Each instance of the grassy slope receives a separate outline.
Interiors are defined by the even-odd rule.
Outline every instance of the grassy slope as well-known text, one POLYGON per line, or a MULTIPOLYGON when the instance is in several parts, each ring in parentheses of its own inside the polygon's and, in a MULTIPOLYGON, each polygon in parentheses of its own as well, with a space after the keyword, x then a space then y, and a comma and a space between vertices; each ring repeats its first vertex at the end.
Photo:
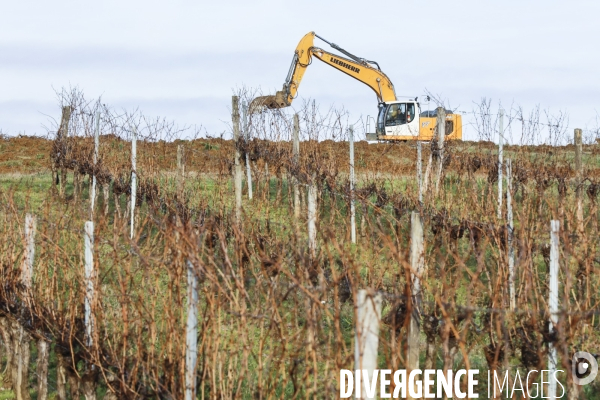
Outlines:
MULTIPOLYGON (((1 147, 0 152, 4 158, 1 165, 7 168, 25 170, 21 172, 15 172, 0 174, 0 186, 2 192, 13 191, 19 208, 35 211, 41 208, 51 186, 51 179, 50 174, 44 166, 33 162, 31 158, 14 159, 12 164, 6 158, 7 148, 1 147), (30 168, 40 170, 43 172, 31 172, 30 168)), ((213 197, 215 202, 223 202, 219 192, 231 194, 229 182, 225 191, 215 180, 206 180, 192 183, 188 189, 193 192, 201 191, 205 197, 213 197)), ((352 341, 352 310, 348 307, 342 317, 343 325, 346 336, 347 345, 350 346, 352 341)), ((282 225, 289 223, 289 214, 285 207, 273 207, 270 211, 270 217, 282 225)), ((410 166, 411 159, 385 154, 386 158, 394 165, 400 165, 405 164, 410 166)), ((586 165, 595 170, 600 166, 597 156, 589 155, 586 165)), ((247 213, 259 216, 264 215, 265 209, 252 209, 251 204, 246 202, 247 213)), ((485 360, 481 354, 474 354, 473 365, 485 368, 485 360)), ((407 184, 407 179, 399 179, 391 183, 396 189, 405 188, 407 184)), ((363 259, 357 260, 367 265, 371 260, 372 254, 362 253, 363 259)), ((7 391, 1 393, 0 398, 11 398, 11 392, 7 391)), ((67 194, 71 194, 73 189, 71 185, 67 185, 67 194)), ((271 196, 274 197, 276 189, 274 184, 271 188, 271 196)), ((458 196, 460 195, 458 188, 451 193, 458 196)), ((367 169, 367 162, 362 161, 365 165, 361 167, 359 160, 359 167, 367 169)), ((486 184, 481 179, 478 186, 482 187, 486 184)), ((51 360, 51 369, 55 367, 55 360, 51 360)), ((83 198, 87 198, 87 193, 84 186, 83 198)), ((327 215, 323 215, 323 220, 327 219, 327 215)), ((531 157, 535 158, 536 154, 532 153, 531 157)), ((452 204, 451 200, 447 200, 448 204, 452 204)), ((32 382, 36 378, 32 375, 32 382)), ((288 190, 283 190, 284 195, 288 190)), ((364 159, 359 156, 358 160, 364 159)), ((346 206, 342 204, 340 208, 346 206)))

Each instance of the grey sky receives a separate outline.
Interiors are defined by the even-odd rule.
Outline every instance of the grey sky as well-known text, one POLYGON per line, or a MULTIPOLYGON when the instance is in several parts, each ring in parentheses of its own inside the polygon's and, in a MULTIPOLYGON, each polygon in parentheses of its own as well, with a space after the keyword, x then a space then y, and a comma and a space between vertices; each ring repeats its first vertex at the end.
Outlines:
MULTIPOLYGON (((595 23, 600 3, 591 1, 421 1, 334 2, 314 1, 288 2, 266 1, 195 2, 189 1, 117 1, 89 2, 60 0, 55 2, 23 1, 3 4, 0 20, 0 129, 5 133, 45 134, 42 125, 59 112, 53 88, 77 86, 90 98, 102 95, 104 102, 116 107, 139 108, 147 114, 164 116, 182 125, 203 125, 211 135, 225 130, 232 90, 239 86, 260 87, 265 94, 281 87, 295 47, 302 36, 311 30, 356 54, 377 61, 395 84, 397 95, 420 96, 425 88, 440 95, 461 110, 472 110, 472 103, 485 95, 508 106, 514 102, 528 108, 538 104, 553 111, 564 110, 570 114, 570 127, 590 125, 600 107, 600 56, 596 44, 600 34, 600 24, 595 23)), ((376 112, 376 99, 370 89, 316 60, 306 74, 299 91, 302 98, 313 98, 325 108, 332 104, 346 107, 355 119, 376 112)))

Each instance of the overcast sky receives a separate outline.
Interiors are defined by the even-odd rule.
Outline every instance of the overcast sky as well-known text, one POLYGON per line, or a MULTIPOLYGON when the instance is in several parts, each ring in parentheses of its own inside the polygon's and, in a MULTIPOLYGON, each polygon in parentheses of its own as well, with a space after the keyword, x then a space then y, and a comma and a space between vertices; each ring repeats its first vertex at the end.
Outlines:
MULTIPOLYGON (((114 1, 44 1, 3 2, 0 18, 0 130, 6 134, 45 134, 49 116, 60 118, 55 89, 77 85, 89 99, 102 96, 104 103, 116 108, 140 108, 146 115, 167 117, 182 125, 203 125, 210 135, 226 131, 232 92, 238 87, 260 87, 265 94, 280 89, 297 43, 310 30, 357 55, 377 61, 394 83, 398 95, 422 96, 426 88, 448 100, 451 106, 468 112, 484 96, 508 106, 514 102, 528 108, 537 104, 554 112, 569 112, 570 128, 590 126, 600 108, 600 54, 598 50, 600 2, 594 1, 376 1, 306 1, 292 2, 257 0, 247 1, 114 1)), ((299 91, 302 98, 313 98, 324 108, 334 105, 348 109, 354 119, 376 112, 376 97, 369 88, 317 60, 308 69, 299 91)), ((466 128, 467 137, 474 137, 472 129, 466 128)), ((315 44, 329 50, 326 43, 315 44)))

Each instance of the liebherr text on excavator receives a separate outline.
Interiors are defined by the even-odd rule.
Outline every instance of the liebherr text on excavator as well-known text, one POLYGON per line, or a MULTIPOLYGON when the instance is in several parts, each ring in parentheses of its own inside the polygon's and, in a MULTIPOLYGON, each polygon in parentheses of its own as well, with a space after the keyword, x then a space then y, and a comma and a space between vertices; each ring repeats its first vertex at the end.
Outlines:
MULTIPOLYGON (((429 111, 421 112, 420 105, 416 98, 412 100, 398 100, 392 83, 376 62, 360 58, 315 34, 311 32, 303 37, 297 47, 289 71, 282 89, 274 95, 257 97, 252 102, 250 106, 251 113, 264 108, 275 109, 290 106, 297 95, 298 89, 305 72, 314 57, 367 85, 375 92, 378 100, 378 107, 377 120, 375 124, 375 133, 367 133, 367 140, 394 141, 419 140, 426 141, 433 139, 436 117, 435 111, 429 111), (314 37, 319 38, 349 58, 342 57, 314 46, 314 37)), ((461 115, 447 111, 445 131, 447 140, 462 140, 462 122, 461 115)))

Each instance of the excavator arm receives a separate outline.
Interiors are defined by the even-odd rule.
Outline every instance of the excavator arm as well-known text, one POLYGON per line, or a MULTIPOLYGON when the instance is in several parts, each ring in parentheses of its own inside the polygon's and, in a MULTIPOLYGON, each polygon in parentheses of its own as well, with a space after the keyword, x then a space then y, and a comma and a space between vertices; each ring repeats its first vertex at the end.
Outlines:
POLYGON ((305 72, 314 57, 369 86, 376 94, 379 102, 387 102, 396 100, 394 88, 392 83, 375 62, 365 60, 355 56, 336 45, 328 42, 311 31, 303 37, 297 47, 285 82, 281 91, 277 91, 276 95, 256 97, 250 105, 251 112, 264 108, 275 109, 286 107, 291 105, 297 94, 298 88, 305 72), (314 40, 315 36, 322 40, 350 58, 345 58, 323 50, 314 46, 314 40), (377 65, 376 69, 371 65, 377 65))

